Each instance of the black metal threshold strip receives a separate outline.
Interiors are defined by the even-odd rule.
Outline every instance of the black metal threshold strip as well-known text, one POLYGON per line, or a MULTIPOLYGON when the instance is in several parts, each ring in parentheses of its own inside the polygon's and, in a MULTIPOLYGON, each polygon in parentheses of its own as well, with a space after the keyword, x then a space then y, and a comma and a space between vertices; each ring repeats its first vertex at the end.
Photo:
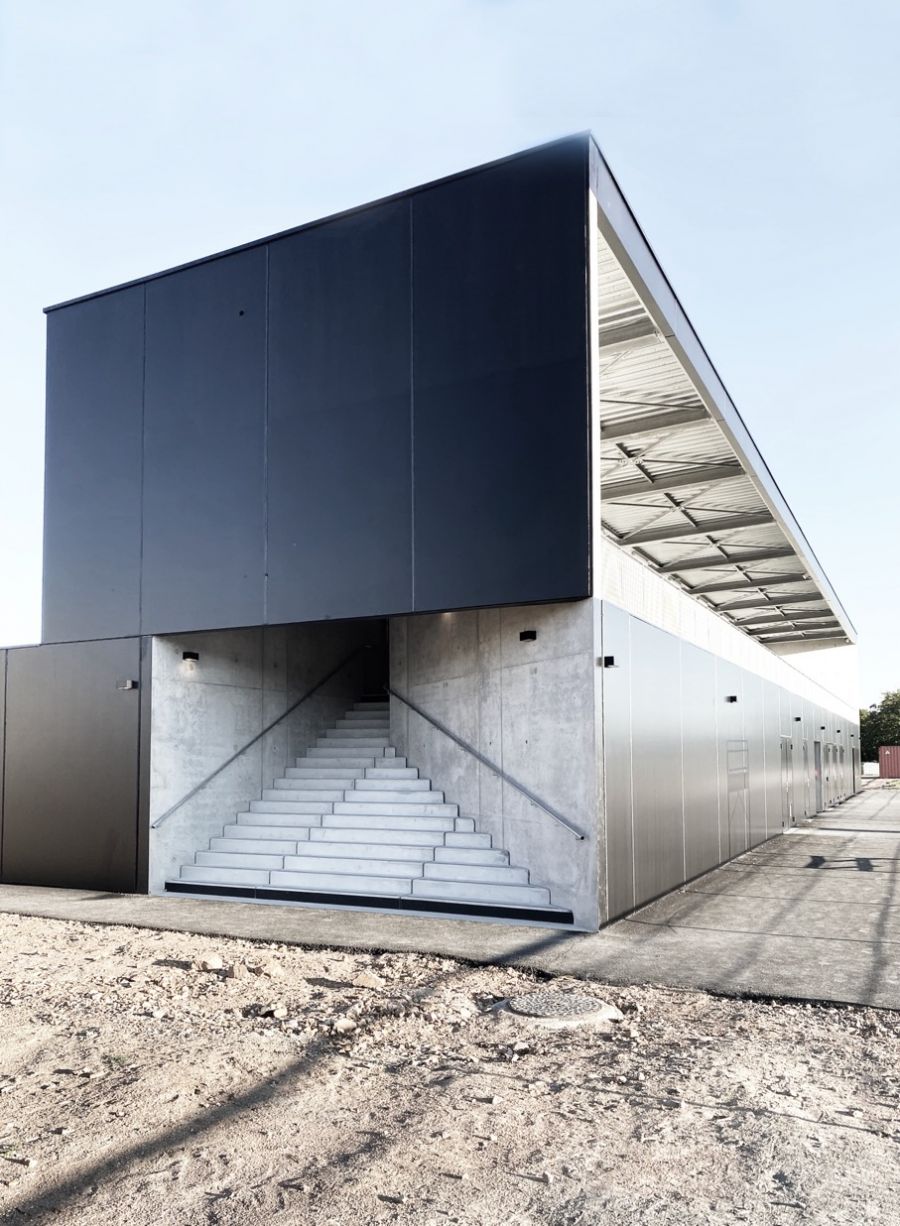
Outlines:
POLYGON ((435 900, 293 890, 282 890, 266 887, 213 885, 186 881, 182 882, 165 882, 166 893, 175 893, 278 902, 293 902, 323 905, 369 907, 385 910, 407 911, 503 919, 515 919, 564 925, 574 925, 574 917, 571 911, 550 908, 505 906, 485 903, 472 903, 435 900))

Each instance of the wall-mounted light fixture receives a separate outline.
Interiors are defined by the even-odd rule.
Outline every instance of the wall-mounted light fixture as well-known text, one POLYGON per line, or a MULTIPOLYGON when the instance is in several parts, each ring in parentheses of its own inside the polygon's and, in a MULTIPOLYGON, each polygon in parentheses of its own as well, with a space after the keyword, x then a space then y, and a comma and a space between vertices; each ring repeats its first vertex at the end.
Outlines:
POLYGON ((537 631, 533 629, 520 631, 519 637, 520 641, 535 641, 537 637, 537 631))
POLYGON ((825 725, 821 725, 820 728, 821 731, 825 731, 826 730, 826 726, 825 725))
POLYGON ((182 660, 197 663, 199 662, 200 656, 198 652, 192 651, 184 651, 182 654, 182 660))
POLYGON ((738 695, 727 695, 725 699, 726 703, 738 703, 738 695))
POLYGON ((182 654, 182 673, 195 673, 199 667, 200 653, 195 651, 184 651, 182 654))
POLYGON ((616 667, 615 661, 615 657, 611 655, 598 658, 598 664, 604 668, 612 668, 616 667))
POLYGON ((794 717, 794 722, 802 722, 802 718, 801 716, 798 716, 794 717))

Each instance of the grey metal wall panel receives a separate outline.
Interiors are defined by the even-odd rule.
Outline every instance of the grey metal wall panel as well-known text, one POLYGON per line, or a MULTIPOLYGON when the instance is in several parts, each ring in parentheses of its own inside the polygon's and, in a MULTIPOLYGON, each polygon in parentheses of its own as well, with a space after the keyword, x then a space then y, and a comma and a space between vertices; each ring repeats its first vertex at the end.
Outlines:
POLYGON ((269 254, 268 413, 268 623, 405 611, 412 609, 411 468, 411 368, 410 204, 404 199, 273 242, 269 254))
POLYGON ((147 283, 147 310, 144 460, 142 629, 144 633, 261 624, 264 619, 264 502, 266 249, 254 248, 147 283))
POLYGON ((17 649, 9 651, 7 667, 6 754, 2 876, 4 882, 127 891, 135 888, 137 836, 139 690, 117 689, 118 680, 139 680, 140 656, 139 640, 133 638, 17 649))
POLYGON ((48 316, 44 524, 43 640, 63 641, 135 634, 139 625, 140 565, 142 386, 143 370, 144 290, 140 285, 75 305, 48 316))
POLYGON ((743 670, 744 735, 747 741, 749 770, 749 821, 748 826, 749 846, 754 846, 765 840, 767 828, 767 804, 766 800, 767 774, 765 744, 766 732, 764 699, 765 681, 757 675, 743 670))
POLYGON ((660 895, 684 880, 684 827, 681 788, 681 699, 679 642, 675 637, 634 618, 631 627, 632 724, 633 768, 633 814, 636 902, 640 903, 660 895))
POLYGON ((613 919, 635 907, 632 816, 631 683, 629 638, 631 619, 627 613, 607 602, 602 603, 602 648, 604 656, 614 656, 615 666, 604 670, 603 682, 604 760, 603 781, 606 830, 606 869, 608 918, 613 919))
POLYGON ((414 543, 414 601, 417 610, 574 598, 589 595, 588 392, 586 354, 586 299, 587 143, 581 138, 418 192, 413 199, 414 543))
MULTIPOLYGON (((685 870, 688 880, 721 862, 717 789, 714 784, 717 777, 716 674, 714 658, 708 652, 686 643, 681 643, 681 697, 682 747, 685 842, 685 870)), ((672 779, 672 787, 676 788, 679 781, 672 779)))

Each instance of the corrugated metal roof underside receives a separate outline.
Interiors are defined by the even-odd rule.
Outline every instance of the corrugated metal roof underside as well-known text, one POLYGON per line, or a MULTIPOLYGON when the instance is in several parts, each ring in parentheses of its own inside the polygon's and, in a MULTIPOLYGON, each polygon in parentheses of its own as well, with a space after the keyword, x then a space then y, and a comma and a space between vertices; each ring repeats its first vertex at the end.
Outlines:
POLYGON ((850 642, 838 615, 817 586, 715 419, 711 416, 690 377, 657 327, 606 240, 597 230, 599 335, 600 462, 603 529, 619 546, 637 554, 672 581, 752 637, 774 648, 799 641, 831 646, 850 642))

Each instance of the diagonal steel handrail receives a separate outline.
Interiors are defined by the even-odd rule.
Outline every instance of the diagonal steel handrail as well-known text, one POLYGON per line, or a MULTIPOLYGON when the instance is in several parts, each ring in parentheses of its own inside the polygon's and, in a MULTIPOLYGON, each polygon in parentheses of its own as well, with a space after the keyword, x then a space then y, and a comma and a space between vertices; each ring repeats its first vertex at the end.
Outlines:
POLYGON ((157 829, 179 809, 197 794, 243 754, 317 692, 351 662, 364 652, 371 649, 371 644, 364 644, 352 652, 289 707, 187 793, 158 818, 150 824, 150 829, 157 829))
POLYGON ((384 690, 418 715, 499 777, 522 794, 533 804, 545 812, 565 828, 578 840, 585 840, 587 836, 574 823, 480 752, 436 718, 425 711, 390 685, 385 685, 384 690))

